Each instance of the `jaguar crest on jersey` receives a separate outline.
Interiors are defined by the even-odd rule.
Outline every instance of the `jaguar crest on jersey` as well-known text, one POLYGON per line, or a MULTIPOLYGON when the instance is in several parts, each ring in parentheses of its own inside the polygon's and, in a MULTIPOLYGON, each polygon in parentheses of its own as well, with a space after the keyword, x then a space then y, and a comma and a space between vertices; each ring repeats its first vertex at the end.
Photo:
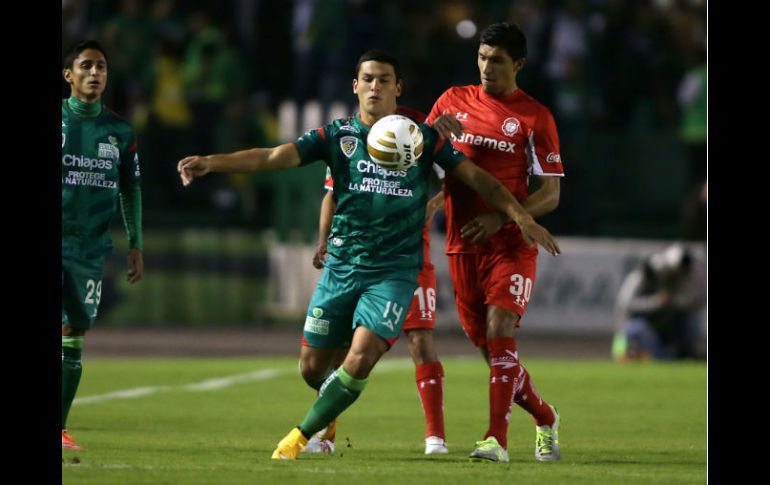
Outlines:
POLYGON ((502 126, 502 130, 505 135, 511 137, 517 133, 520 125, 519 121, 516 118, 510 117, 503 122, 502 126))
POLYGON ((343 152, 349 159, 356 150, 359 140, 356 136, 343 136, 340 140, 340 145, 343 152))

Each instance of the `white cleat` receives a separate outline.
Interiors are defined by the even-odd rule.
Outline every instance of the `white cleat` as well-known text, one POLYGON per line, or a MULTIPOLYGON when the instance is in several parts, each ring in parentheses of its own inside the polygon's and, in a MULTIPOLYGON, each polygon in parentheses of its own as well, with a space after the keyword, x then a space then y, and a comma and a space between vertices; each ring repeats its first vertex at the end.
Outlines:
POLYGON ((437 436, 429 436, 425 441, 425 455, 438 454, 448 454, 448 449, 446 441, 444 439, 437 436))
POLYGON ((318 435, 314 435, 308 442, 302 452, 309 453, 334 453, 335 449, 334 441, 326 439, 320 439, 318 435))
POLYGON ((555 420, 552 426, 536 426, 536 437, 535 458, 539 461, 555 461, 560 459, 560 450, 558 432, 560 424, 560 416, 555 407, 549 405, 554 413, 555 420))

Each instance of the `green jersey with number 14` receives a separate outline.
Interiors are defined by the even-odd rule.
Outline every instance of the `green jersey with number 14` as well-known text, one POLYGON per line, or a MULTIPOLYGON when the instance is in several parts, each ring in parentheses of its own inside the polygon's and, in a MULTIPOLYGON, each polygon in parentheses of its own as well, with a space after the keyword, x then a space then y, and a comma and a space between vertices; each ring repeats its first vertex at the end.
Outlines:
POLYGON ((423 153, 417 164, 406 170, 394 171, 384 169, 371 160, 366 149, 366 141, 369 129, 357 116, 338 120, 306 133, 295 141, 303 165, 322 159, 327 163, 334 181, 333 196, 337 204, 328 241, 328 252, 336 257, 349 263, 372 268, 422 268, 422 230, 425 223, 425 210, 430 187, 429 183, 434 161, 449 173, 465 156, 439 137, 438 133, 427 125, 417 124, 423 133, 424 145, 423 153))

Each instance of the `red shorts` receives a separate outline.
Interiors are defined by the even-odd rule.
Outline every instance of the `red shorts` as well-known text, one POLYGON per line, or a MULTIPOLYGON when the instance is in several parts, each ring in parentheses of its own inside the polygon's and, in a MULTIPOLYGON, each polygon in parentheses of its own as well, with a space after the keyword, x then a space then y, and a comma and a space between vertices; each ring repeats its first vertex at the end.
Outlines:
POLYGON ((418 287, 415 290, 413 299, 402 328, 403 330, 422 329, 428 329, 433 330, 435 326, 436 304, 436 277, 435 270, 433 265, 425 265, 422 269, 417 278, 418 287))
MULTIPOLYGON (((486 344, 486 325, 487 305, 493 305, 511 311, 523 317, 530 300, 535 279, 537 248, 520 247, 515 250, 485 254, 448 254, 450 274, 455 288, 455 301, 460 321, 467 336, 478 348, 486 344)), ((520 318, 515 326, 520 327, 520 318)))
MULTIPOLYGON (((436 277, 434 265, 424 265, 417 277, 418 286, 415 291, 413 299, 401 330, 426 329, 434 330, 435 326, 436 306, 436 277)), ((391 347, 397 341, 399 337, 386 339, 391 347)), ((308 347, 309 346, 303 334, 301 342, 302 346, 308 347)))

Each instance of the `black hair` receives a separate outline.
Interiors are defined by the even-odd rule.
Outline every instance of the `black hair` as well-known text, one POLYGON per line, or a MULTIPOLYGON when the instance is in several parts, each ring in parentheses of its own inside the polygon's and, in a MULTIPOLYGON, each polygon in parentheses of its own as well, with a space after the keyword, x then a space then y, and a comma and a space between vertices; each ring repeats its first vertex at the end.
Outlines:
POLYGON ((106 53, 99 43, 94 40, 86 40, 75 45, 64 58, 63 68, 72 69, 74 62, 85 49, 93 49, 99 51, 107 59, 106 53))
POLYGON ((366 52, 360 56, 356 65, 354 73, 354 77, 357 79, 362 63, 369 61, 375 61, 389 64, 393 66, 396 78, 397 81, 401 80, 400 71, 400 64, 398 60, 394 55, 387 51, 379 49, 373 49, 366 52))
POLYGON ((527 56, 527 44, 526 37, 517 24, 513 23, 501 22, 490 25, 483 30, 480 36, 480 44, 486 44, 495 47, 503 47, 514 61, 527 56))

